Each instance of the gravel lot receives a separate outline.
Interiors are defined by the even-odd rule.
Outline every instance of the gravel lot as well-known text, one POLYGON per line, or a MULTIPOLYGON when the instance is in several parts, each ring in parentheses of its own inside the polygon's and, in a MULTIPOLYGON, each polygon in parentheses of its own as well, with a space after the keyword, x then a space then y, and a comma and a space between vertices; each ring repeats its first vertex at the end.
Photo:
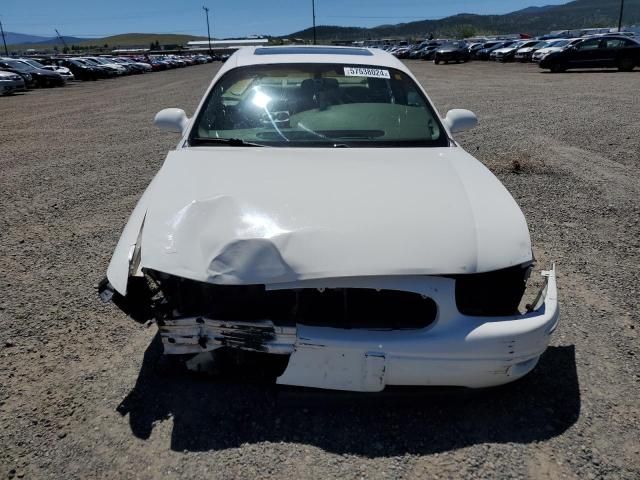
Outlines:
POLYGON ((112 305, 102 305, 95 294, 125 220, 177 137, 152 128, 154 112, 168 106, 181 106, 191 114, 217 67, 206 65, 142 76, 73 85, 0 98, 0 211, 2 255, 0 274, 0 478, 160 478, 417 478, 431 477, 544 478, 640 478, 640 369, 638 297, 640 286, 640 73, 594 72, 551 75, 532 65, 478 63, 436 66, 426 62, 408 62, 442 112, 454 107, 471 108, 482 120, 478 128, 460 137, 465 147, 488 165, 507 186, 526 213, 541 267, 556 260, 563 318, 551 344, 534 373, 510 386, 481 392, 396 392, 367 396, 281 389, 257 383, 190 377, 169 377, 159 374, 157 330, 130 321, 112 305))

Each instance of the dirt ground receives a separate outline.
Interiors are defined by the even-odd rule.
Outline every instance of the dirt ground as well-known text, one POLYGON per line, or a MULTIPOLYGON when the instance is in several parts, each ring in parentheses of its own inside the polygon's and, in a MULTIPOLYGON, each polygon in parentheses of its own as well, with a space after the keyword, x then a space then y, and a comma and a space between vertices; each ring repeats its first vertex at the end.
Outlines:
POLYGON ((456 478, 640 478, 640 366, 638 297, 640 292, 640 69, 630 73, 604 72, 546 74, 533 65, 476 63, 438 66, 425 62, 408 62, 442 113, 453 107, 471 108, 481 118, 478 128, 459 137, 465 148, 488 165, 512 192, 527 217, 541 267, 557 261, 562 321, 538 367, 520 382, 494 390, 453 393, 427 391, 390 393, 371 396, 301 391, 254 383, 163 375, 157 366, 160 349, 155 326, 145 327, 130 321, 112 304, 102 305, 96 291, 122 228, 134 204, 178 138, 155 129, 150 121, 159 109, 178 105, 191 114, 218 66, 211 65, 44 90, 0 99, 0 444, 0 478, 456 478))

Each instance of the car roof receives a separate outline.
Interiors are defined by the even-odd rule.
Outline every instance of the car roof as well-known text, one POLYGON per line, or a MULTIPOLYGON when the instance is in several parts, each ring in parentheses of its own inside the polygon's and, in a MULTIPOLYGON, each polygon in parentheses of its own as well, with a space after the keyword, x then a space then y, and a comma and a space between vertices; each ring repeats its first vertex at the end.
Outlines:
POLYGON ((393 68, 408 71, 403 63, 384 50, 372 48, 325 46, 288 46, 284 47, 242 47, 227 62, 231 61, 230 67, 239 67, 252 65, 273 64, 308 63, 330 63, 368 65, 393 68))

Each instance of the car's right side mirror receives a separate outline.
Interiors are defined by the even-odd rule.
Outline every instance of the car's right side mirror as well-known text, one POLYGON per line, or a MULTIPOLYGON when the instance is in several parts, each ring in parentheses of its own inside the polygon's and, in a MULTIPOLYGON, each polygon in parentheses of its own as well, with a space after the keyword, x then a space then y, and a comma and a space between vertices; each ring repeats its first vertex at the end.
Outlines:
POLYGON ((160 128, 172 132, 183 133, 188 124, 188 119, 184 110, 176 108, 166 108, 157 113, 154 119, 154 124, 160 128))
POLYGON ((451 109, 446 115, 444 122, 452 134, 469 130, 475 127, 478 122, 476 115, 471 111, 464 109, 451 109))

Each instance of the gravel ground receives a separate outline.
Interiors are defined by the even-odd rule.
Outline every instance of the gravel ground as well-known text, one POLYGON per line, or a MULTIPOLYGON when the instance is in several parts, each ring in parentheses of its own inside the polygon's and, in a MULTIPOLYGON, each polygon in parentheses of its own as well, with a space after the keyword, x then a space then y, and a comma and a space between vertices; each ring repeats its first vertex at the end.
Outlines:
POLYGON ((0 98, 0 235, 2 247, 0 278, 0 477, 49 478, 241 478, 413 478, 417 477, 538 478, 640 478, 640 382, 638 297, 640 256, 640 72, 545 74, 532 65, 473 64, 436 66, 425 62, 408 62, 442 112, 457 106, 474 110, 482 121, 477 129, 460 136, 463 145, 498 174, 525 211, 541 266, 557 261, 562 319, 551 345, 532 374, 509 386, 478 392, 399 391, 370 396, 305 391, 237 381, 161 375, 158 366, 159 347, 155 327, 143 327, 127 319, 113 306, 99 303, 96 290, 128 214, 177 138, 152 128, 153 114, 165 106, 181 106, 191 114, 217 67, 207 65, 149 75, 88 83, 0 98))

